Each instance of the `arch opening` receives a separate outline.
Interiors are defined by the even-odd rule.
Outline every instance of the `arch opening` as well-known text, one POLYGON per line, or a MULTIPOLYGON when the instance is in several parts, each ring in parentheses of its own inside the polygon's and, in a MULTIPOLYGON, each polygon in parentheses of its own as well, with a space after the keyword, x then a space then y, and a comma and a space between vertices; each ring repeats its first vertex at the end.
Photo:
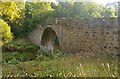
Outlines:
POLYGON ((51 27, 48 27, 44 30, 41 41, 41 46, 44 51, 48 52, 52 52, 53 54, 53 51, 57 49, 57 50, 60 49, 59 39, 58 38, 55 32, 51 27))

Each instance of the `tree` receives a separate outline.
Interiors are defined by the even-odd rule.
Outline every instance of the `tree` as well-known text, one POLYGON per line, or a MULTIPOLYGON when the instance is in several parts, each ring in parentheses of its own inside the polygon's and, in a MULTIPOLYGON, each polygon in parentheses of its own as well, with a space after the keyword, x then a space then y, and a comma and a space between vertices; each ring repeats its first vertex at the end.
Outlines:
POLYGON ((0 8, 1 12, 0 10, 0 17, 1 15, 2 19, 5 19, 3 20, 9 23, 14 22, 12 21, 16 21, 16 19, 20 18, 20 15, 22 11, 20 10, 22 9, 24 5, 23 5, 21 1, 21 3, 19 2, 0 2, 0 8))
POLYGON ((17 31, 19 31, 18 27, 19 29, 22 25, 24 20, 24 12, 25 4, 22 2, 0 2, 0 16, 6 23, 7 21, 7 25, 8 23, 11 28, 11 30, 15 36, 19 35, 20 32, 17 31))
POLYGON ((38 24, 44 23, 51 18, 52 18, 53 13, 52 15, 53 9, 51 8, 51 4, 48 2, 26 2, 25 7, 25 17, 23 29, 23 33, 27 34, 28 33, 32 31, 32 30, 38 26, 38 24))
POLYGON ((106 18, 110 17, 114 17, 115 15, 115 11, 113 7, 107 7, 101 6, 100 5, 99 10, 101 17, 108 17, 106 18))
POLYGON ((87 18, 90 17, 100 17, 100 15, 98 11, 98 5, 94 2, 79 2, 77 3, 78 2, 74 3, 74 11, 73 11, 75 14, 75 16, 80 18, 81 16, 82 18, 87 17, 87 18))
POLYGON ((118 15, 120 18, 120 0, 118 3, 118 15))
POLYGON ((55 17, 67 17, 78 18, 82 18, 97 17, 95 18, 100 17, 98 18, 103 17, 111 17, 115 16, 115 12, 113 8, 111 7, 106 7, 102 5, 98 5, 97 3, 93 2, 59 2, 59 4, 52 4, 52 6, 55 11, 54 10, 55 14, 55 17))
POLYGON ((67 18, 70 17, 73 17, 73 11, 72 13, 73 9, 73 3, 71 2, 59 2, 59 4, 56 4, 52 3, 52 5, 51 5, 54 10, 54 17, 57 17, 55 18, 60 17, 66 18, 65 17, 67 18))
POLYGON ((0 45, 4 45, 6 43, 10 42, 12 40, 13 36, 11 32, 11 28, 10 27, 4 20, 0 19, 0 29, 1 27, 0 32, 0 37, 2 37, 2 40, 0 40, 0 45))

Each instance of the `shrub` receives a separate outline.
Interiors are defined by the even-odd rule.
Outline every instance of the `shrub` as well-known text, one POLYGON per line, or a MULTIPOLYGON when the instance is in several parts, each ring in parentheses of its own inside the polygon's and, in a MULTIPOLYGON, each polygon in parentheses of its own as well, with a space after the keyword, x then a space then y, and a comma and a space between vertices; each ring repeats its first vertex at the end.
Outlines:
POLYGON ((0 40, 0 45, 4 45, 6 43, 10 42, 12 40, 13 36, 11 32, 11 28, 10 27, 4 20, 0 19, 0 38, 3 40, 0 40))

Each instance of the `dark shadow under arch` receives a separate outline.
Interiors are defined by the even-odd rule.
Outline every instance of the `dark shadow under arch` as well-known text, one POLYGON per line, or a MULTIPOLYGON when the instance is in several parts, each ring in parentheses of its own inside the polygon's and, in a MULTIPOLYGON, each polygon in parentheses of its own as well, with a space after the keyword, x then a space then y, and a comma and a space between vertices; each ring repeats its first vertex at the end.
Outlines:
POLYGON ((47 27, 44 31, 42 36, 41 43, 42 49, 46 51, 47 52, 52 52, 56 49, 60 49, 59 39, 58 38, 55 32, 51 27, 47 27))

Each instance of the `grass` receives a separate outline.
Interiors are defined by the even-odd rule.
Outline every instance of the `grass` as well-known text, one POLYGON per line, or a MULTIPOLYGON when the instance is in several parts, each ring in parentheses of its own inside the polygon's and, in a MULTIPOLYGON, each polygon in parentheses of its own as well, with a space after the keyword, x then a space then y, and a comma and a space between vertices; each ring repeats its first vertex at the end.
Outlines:
POLYGON ((5 76, 20 77, 24 77, 28 76, 33 77, 117 77, 118 75, 118 59, 116 58, 96 58, 90 57, 86 58, 78 56, 76 56, 70 55, 72 56, 67 56, 57 57, 57 59, 54 55, 53 57, 49 56, 42 56, 37 58, 37 59, 30 61, 20 62, 16 64, 10 64, 12 63, 4 64, 3 65, 3 72, 2 70, 3 76, 5 76), (42 57, 44 58, 41 58, 42 57))
MULTIPOLYGON (((97 57, 87 57, 80 56, 76 54, 77 55, 68 54, 64 54, 60 51, 55 51, 54 54, 48 54, 43 51, 39 49, 39 50, 35 52, 37 53, 33 52, 27 52, 11 51, 13 52, 7 51, 3 51, 2 56, 3 54, 2 67, 2 73, 4 77, 39 77, 118 77, 118 70, 120 71, 118 67, 118 58, 115 56, 109 56, 105 57, 101 56, 97 57)), ((20 46, 27 45, 29 44, 27 43, 26 45, 24 42, 26 42, 23 38, 21 43, 20 42, 16 43, 15 40, 13 44, 19 45, 17 44, 19 43, 21 44, 20 46), (22 45, 22 43, 24 43, 24 44, 22 45)), ((34 46, 33 47, 34 49, 34 46)), ((35 47, 36 49, 36 46, 35 47)))
POLYGON ((24 53, 16 52, 4 52, 2 55, 2 63, 5 64, 17 64, 21 62, 33 60, 36 58, 35 55, 31 54, 33 53, 23 52, 24 53))

